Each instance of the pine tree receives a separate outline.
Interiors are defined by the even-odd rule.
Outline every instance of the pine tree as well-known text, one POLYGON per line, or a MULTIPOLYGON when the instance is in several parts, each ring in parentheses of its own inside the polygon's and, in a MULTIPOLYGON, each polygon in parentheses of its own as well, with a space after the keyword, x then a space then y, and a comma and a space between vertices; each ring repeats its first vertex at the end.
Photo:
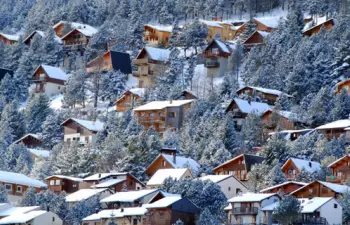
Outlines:
POLYGON ((246 23, 245 24, 245 28, 243 32, 241 33, 240 37, 242 41, 244 41, 248 39, 256 30, 256 26, 257 26, 255 22, 254 22, 252 18, 246 23))
POLYGON ((62 121, 62 119, 59 114, 53 113, 52 113, 47 116, 45 121, 43 123, 41 128, 42 130, 42 138, 44 145, 50 149, 54 146, 61 142, 63 139, 63 129, 61 125, 62 121))
POLYGON ((267 185, 270 186, 274 186, 278 184, 280 184, 286 181, 287 181, 285 174, 283 173, 281 169, 281 165, 280 164, 276 164, 271 170, 268 175, 269 179, 267 179, 268 183, 267 185))
POLYGON ((9 148, 8 152, 6 153, 5 158, 6 167, 8 171, 13 171, 15 172, 29 174, 33 166, 34 162, 30 152, 27 149, 23 144, 12 144, 9 148))
MULTIPOLYGON (((26 128, 25 119, 24 115, 18 110, 18 103, 15 101, 10 102, 12 103, 7 104, 3 111, 1 115, 0 126, 0 128, 3 130, 5 126, 8 129, 10 129, 9 132, 11 131, 12 142, 13 141, 20 139, 25 133, 26 128)), ((9 138, 11 137, 6 137, 9 138)))
POLYGON ((126 88, 127 75, 123 73, 120 71, 109 71, 109 72, 102 74, 101 81, 101 94, 102 98, 109 101, 110 105, 111 105, 125 92, 126 88))
POLYGON ((16 87, 12 77, 10 74, 6 74, 2 80, 1 79, 0 92, 2 97, 5 101, 7 103, 11 102, 16 96, 16 87))
POLYGON ((42 131, 42 127, 41 127, 47 116, 51 113, 50 104, 48 97, 44 94, 40 94, 38 95, 34 95, 29 101, 26 108, 26 115, 28 123, 27 126, 27 131, 30 133, 35 133, 33 134, 39 133, 42 131))
POLYGON ((279 203, 279 205, 274 209, 273 214, 273 218, 277 220, 283 225, 288 225, 300 216, 301 210, 301 208, 299 200, 290 195, 286 195, 279 203))
POLYGON ((70 76, 67 82, 64 96, 63 101, 64 106, 69 107, 73 107, 73 108, 78 104, 82 104, 83 108, 85 105, 85 101, 87 89, 87 76, 84 70, 83 69, 79 69, 74 75, 70 76))
POLYGON ((8 192, 5 187, 4 185, 0 185, 0 203, 7 203, 9 202, 8 197, 8 192))
POLYGON ((33 187, 29 188, 28 188, 26 192, 24 194, 22 199, 21 200, 20 205, 23 206, 36 206, 37 204, 36 197, 36 193, 35 188, 31 188, 33 187))

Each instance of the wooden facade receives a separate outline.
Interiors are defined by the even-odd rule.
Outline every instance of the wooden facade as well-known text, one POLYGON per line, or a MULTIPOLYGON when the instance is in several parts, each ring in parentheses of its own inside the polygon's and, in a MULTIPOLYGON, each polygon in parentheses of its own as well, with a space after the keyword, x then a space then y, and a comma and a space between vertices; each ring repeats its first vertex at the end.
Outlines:
POLYGON ((28 134, 26 135, 20 139, 14 142, 14 144, 19 144, 21 143, 27 147, 31 148, 40 147, 42 145, 42 141, 40 136, 38 135, 28 134))
POLYGON ((291 159, 288 159, 286 163, 283 165, 281 169, 282 171, 285 175, 288 180, 294 180, 298 175, 300 172, 298 168, 291 159))
MULTIPOLYGON (((18 40, 14 40, 17 38, 10 38, 5 34, 0 33, 0 42, 3 42, 5 46, 6 45, 12 45, 18 42, 18 40)), ((11 36, 13 35, 8 35, 11 36)))
POLYGON ((282 114, 278 113, 280 112, 275 112, 271 110, 269 110, 265 112, 261 117, 263 123, 266 127, 267 128, 269 133, 272 132, 276 132, 277 130, 277 128, 281 130, 293 130, 296 128, 296 124, 288 118, 282 114))
POLYGON ((144 129, 146 130, 153 126, 157 132, 163 133, 168 129, 177 130, 181 128, 186 113, 191 106, 193 101, 189 100, 185 100, 188 101, 181 105, 175 104, 171 106, 175 101, 169 101, 169 104, 166 103, 166 106, 159 109, 153 109, 151 108, 143 109, 143 105, 135 109, 134 110, 135 115, 139 123, 143 125, 144 129))
POLYGON ((105 181, 117 179, 123 181, 118 183, 107 187, 108 188, 116 193, 116 192, 120 192, 125 188, 129 191, 133 191, 138 190, 144 187, 145 187, 145 185, 129 173, 111 173, 107 176, 104 176, 100 178, 84 180, 88 187, 91 187, 96 188, 96 185, 103 184, 105 181))
POLYGON ((63 37, 62 38, 63 43, 63 47, 68 50, 69 49, 73 50, 77 50, 84 49, 87 44, 89 43, 90 37, 81 32, 79 29, 74 29, 63 37))
MULTIPOLYGON (((253 87, 247 86, 245 87, 240 89, 236 92, 238 96, 244 96, 242 95, 253 96, 257 96, 262 99, 263 102, 265 102, 270 105, 274 105, 280 96, 280 94, 276 94, 272 93, 273 91, 276 92, 278 90, 273 90, 269 89, 271 92, 262 91, 266 88, 253 87)), ((286 95, 290 97, 292 96, 286 95)))
POLYGON ((58 37, 62 38, 62 37, 68 32, 64 33, 66 24, 67 24, 67 22, 63 22, 63 21, 61 22, 55 26, 53 28, 55 32, 58 37))
POLYGON ((171 29, 168 27, 164 29, 162 29, 156 26, 146 25, 144 27, 145 31, 144 36, 144 41, 149 45, 160 45, 169 46, 169 39, 171 35, 171 29))
POLYGON ((64 142, 68 143, 68 144, 75 141, 81 143, 85 144, 93 142, 93 138, 96 133, 103 128, 103 123, 96 121, 85 121, 72 118, 65 121, 61 124, 63 126, 64 130, 64 142), (94 130, 90 130, 93 128, 89 128, 86 126, 84 126, 84 123, 87 123, 93 127, 94 127, 94 130))
POLYGON ((45 92, 45 87, 47 83, 51 83, 60 85, 64 85, 65 81, 52 78, 50 78, 42 66, 39 66, 32 76, 32 79, 35 85, 35 90, 34 88, 35 93, 41 93, 45 92))
POLYGON ((350 94, 350 79, 347 79, 341 82, 336 85, 335 95, 339 94, 343 89, 349 94, 350 94))
POLYGON ((323 197, 331 197, 338 198, 340 197, 342 193, 339 193, 328 187, 324 185, 320 182, 319 181, 315 181, 291 193, 291 195, 297 198, 304 198, 323 197))
POLYGON ((330 168, 332 172, 332 175, 328 177, 327 178, 327 182, 337 183, 344 184, 346 183, 346 181, 350 180, 350 156, 348 155, 345 156, 337 160, 328 166, 328 168, 330 168))
POLYGON ((58 194, 64 191, 69 194, 72 193, 73 193, 79 190, 79 186, 82 181, 79 182, 78 179, 70 179, 66 177, 62 176, 53 176, 46 178, 46 180, 48 185, 48 189, 58 194))
POLYGON ((312 36, 320 32, 323 27, 324 27, 326 31, 330 30, 334 25, 334 20, 332 19, 330 19, 322 23, 312 27, 304 31, 303 34, 306 36, 312 36))
POLYGON ((87 69, 86 69, 88 73, 99 71, 111 71, 113 68, 112 63, 111 54, 109 51, 102 56, 100 56, 95 59, 91 61, 87 64, 87 69))
POLYGON ((295 182, 291 181, 292 182, 286 182, 279 185, 274 186, 269 188, 263 189, 265 190, 260 191, 260 193, 265 193, 267 194, 272 193, 276 193, 281 192, 285 194, 288 194, 295 191, 300 188, 305 186, 307 184, 303 184, 299 182, 295 182))
POLYGON ((248 39, 243 42, 243 44, 246 48, 246 49, 250 50, 252 48, 256 46, 263 45, 264 43, 264 38, 265 38, 267 34, 265 32, 259 31, 255 31, 248 39))
POLYGON ((265 158, 259 156, 244 154, 242 154, 224 163, 213 169, 213 172, 218 175, 233 175, 238 179, 241 181, 247 181, 248 179, 247 175, 250 170, 252 165, 258 164, 264 162, 265 158))
POLYGON ((148 211, 147 216, 150 224, 163 225, 171 225, 175 224, 178 220, 181 220, 184 224, 185 225, 195 225, 196 223, 196 216, 199 212, 199 208, 186 198, 182 198, 181 200, 177 201, 169 206, 161 208, 148 208, 148 211))
MULTIPOLYGON (((156 173, 157 170, 162 169, 175 169, 172 163, 169 163, 165 157, 161 154, 149 165, 145 172, 147 176, 151 177, 152 176, 156 173)), ((175 161, 176 156, 177 155, 173 155, 174 159, 175 161)))
POLYGON ((140 96, 130 91, 126 91, 122 96, 121 98, 120 98, 115 102, 116 112, 125 112, 132 109, 137 106, 139 106, 142 99, 142 96, 140 96))

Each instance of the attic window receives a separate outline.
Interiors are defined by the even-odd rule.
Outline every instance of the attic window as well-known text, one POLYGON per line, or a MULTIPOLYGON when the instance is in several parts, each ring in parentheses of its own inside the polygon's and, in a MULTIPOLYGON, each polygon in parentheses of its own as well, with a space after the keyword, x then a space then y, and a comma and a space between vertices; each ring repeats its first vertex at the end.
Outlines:
POLYGON ((162 163, 163 167, 167 166, 166 165, 166 161, 164 159, 162 163))
POLYGON ((217 48, 213 48, 212 51, 213 54, 219 54, 219 49, 217 48))
POLYGON ((336 204, 334 204, 334 208, 338 208, 338 205, 336 204))

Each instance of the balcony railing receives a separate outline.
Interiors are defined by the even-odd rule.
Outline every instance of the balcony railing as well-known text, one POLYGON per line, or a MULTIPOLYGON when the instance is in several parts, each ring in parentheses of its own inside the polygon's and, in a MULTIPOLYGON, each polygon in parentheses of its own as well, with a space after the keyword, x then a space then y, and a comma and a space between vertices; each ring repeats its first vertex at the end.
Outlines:
POLYGON ((258 214, 258 208, 256 207, 235 207, 237 208, 233 208, 233 214, 237 215, 240 214, 258 214))
POLYGON ((149 70, 145 72, 146 71, 142 71, 136 70, 138 71, 134 71, 132 72, 133 76, 137 76, 135 77, 141 76, 145 76, 152 75, 155 73, 151 70, 149 70))
POLYGON ((348 180, 349 180, 349 176, 343 175, 341 176, 327 176, 326 179, 327 182, 340 183, 342 183, 348 180))
POLYGON ((320 218, 307 218, 299 219, 294 222, 293 223, 293 224, 298 225, 327 225, 328 223, 326 219, 322 217, 318 217, 320 218))

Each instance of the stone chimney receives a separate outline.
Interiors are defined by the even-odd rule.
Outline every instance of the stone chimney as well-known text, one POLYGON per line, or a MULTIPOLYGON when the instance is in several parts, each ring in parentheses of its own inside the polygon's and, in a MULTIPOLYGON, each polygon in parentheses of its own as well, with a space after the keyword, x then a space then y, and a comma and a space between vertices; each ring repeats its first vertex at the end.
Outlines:
POLYGON ((312 168, 312 164, 313 163, 309 162, 309 167, 312 168))

